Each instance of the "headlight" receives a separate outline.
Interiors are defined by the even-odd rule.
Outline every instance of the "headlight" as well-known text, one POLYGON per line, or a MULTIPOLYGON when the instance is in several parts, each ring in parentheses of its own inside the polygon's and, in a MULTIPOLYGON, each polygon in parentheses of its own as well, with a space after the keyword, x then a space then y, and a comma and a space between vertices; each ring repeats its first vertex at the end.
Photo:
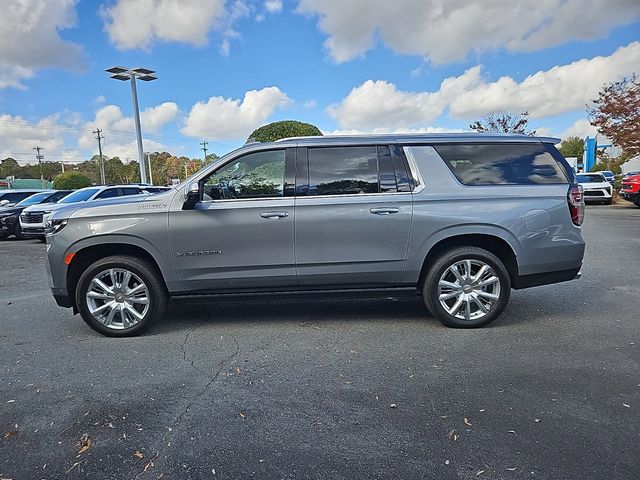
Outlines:
POLYGON ((13 223, 13 221, 17 219, 18 215, 16 214, 6 214, 0 216, 0 223, 3 224, 8 224, 13 223))
POLYGON ((55 219, 51 220, 47 220, 45 228, 47 233, 55 234, 62 230, 68 223, 68 219, 55 219))

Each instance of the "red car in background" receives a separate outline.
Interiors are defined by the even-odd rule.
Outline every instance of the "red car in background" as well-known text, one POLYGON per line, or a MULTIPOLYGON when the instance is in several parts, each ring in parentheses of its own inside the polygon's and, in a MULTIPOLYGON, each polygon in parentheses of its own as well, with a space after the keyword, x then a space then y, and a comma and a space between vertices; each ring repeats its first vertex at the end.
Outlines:
POLYGON ((626 200, 633 202, 636 206, 640 207, 640 173, 633 175, 625 176, 622 181, 622 187, 619 192, 620 196, 626 200))

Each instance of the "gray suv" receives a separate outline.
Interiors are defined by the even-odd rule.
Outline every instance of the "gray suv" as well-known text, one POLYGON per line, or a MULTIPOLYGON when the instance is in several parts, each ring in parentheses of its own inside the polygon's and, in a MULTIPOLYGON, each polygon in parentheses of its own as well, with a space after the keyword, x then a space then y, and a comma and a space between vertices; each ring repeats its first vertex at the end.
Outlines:
POLYGON ((579 277, 585 247, 581 231, 584 210, 582 192, 569 165, 554 146, 560 140, 515 135, 447 134, 439 135, 290 138, 272 143, 252 143, 228 154, 170 191, 151 196, 94 202, 55 211, 47 224, 48 270, 56 303, 80 313, 90 327, 110 337, 138 334, 162 316, 170 297, 197 295, 247 297, 255 300, 287 294, 299 297, 310 294, 420 294, 430 312, 450 327, 480 327, 492 321, 505 309, 511 290, 570 280, 579 277))

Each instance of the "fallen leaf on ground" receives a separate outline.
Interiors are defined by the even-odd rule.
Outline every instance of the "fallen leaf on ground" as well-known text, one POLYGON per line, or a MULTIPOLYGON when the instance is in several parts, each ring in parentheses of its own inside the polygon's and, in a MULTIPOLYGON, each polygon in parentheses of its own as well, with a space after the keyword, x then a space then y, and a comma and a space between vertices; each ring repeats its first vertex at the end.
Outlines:
POLYGON ((510 471, 514 471, 518 468, 514 467, 510 467, 512 468, 507 468, 506 470, 510 471))
POLYGON ((469 419, 465 417, 464 420, 465 425, 470 426, 472 426, 472 423, 468 420, 469 419))
POLYGON ((479 476, 483 474, 484 472, 484 470, 479 470, 476 474, 476 476, 479 476))
POLYGON ((66 474, 70 473, 72 470, 79 466, 80 462, 75 462, 69 469, 65 471, 66 474))
POLYGON ((246 418, 245 414, 244 414, 241 412, 239 413, 240 415, 243 419, 246 418))
POLYGON ((85 452, 90 448, 92 444, 92 440, 89 437, 87 433, 84 433, 81 438, 78 446, 80 447, 78 454, 81 454, 85 452))
POLYGON ((627 408, 631 408, 629 407, 631 406, 625 403, 622 404, 622 405, 627 408))
POLYGON ((141 452, 137 450, 136 450, 134 454, 137 458, 142 459, 144 456, 145 455, 141 452))
POLYGON ((397 405, 394 403, 389 406, 392 408, 397 408, 397 405))

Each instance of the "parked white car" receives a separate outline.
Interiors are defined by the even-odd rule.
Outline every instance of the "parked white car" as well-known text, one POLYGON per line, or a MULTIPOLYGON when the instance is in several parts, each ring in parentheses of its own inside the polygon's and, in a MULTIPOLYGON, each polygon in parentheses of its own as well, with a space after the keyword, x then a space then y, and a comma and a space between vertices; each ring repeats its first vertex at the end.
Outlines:
POLYGON ((610 182, 600 173, 596 172, 597 173, 581 173, 577 175, 577 181, 583 188, 585 202, 601 202, 607 204, 612 204, 613 198, 612 196, 613 188, 610 182))
POLYGON ((109 198, 131 195, 148 194, 144 189, 144 186, 132 185, 112 185, 108 186, 102 186, 88 187, 74 191, 56 203, 43 205, 35 205, 25 208, 20 216, 20 224, 24 237, 45 239, 45 227, 47 219, 51 213, 59 209, 73 204, 109 198))

